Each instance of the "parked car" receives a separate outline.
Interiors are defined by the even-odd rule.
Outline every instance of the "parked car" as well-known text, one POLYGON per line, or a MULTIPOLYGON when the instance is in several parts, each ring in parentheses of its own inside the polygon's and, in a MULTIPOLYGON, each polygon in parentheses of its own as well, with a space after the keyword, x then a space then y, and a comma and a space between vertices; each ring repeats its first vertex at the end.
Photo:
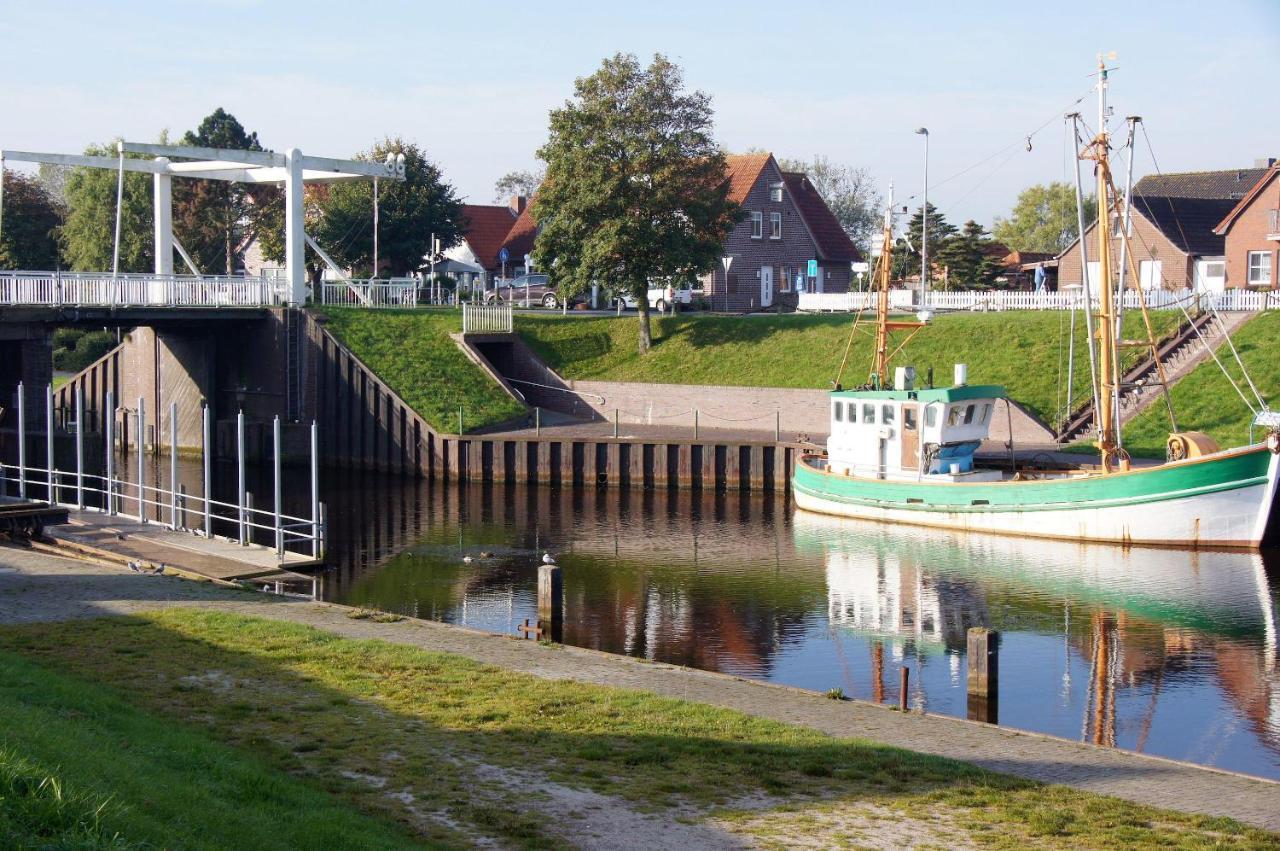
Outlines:
MULTIPOLYGON (((499 303, 506 302, 522 305, 527 297, 529 306, 540 305, 549 309, 558 309, 561 305, 561 297, 554 286, 550 284, 548 275, 535 273, 518 276, 516 278, 498 281, 495 287, 487 292, 485 296, 486 303, 499 303)), ((575 297, 570 300, 571 306, 585 300, 580 297, 575 297)))
MULTIPOLYGON (((663 313, 670 309, 690 305, 693 299, 693 291, 692 284, 687 283, 677 286, 671 285, 652 287, 648 290, 648 301, 651 308, 663 313)), ((620 297, 625 309, 636 309, 638 305, 635 298, 628 293, 620 297)))

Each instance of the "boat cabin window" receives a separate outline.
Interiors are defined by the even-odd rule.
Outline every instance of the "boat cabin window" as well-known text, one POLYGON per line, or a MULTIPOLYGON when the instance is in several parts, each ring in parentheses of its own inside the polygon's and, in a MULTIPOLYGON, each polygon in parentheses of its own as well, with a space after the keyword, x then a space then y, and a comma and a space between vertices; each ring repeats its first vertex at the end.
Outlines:
POLYGON ((844 403, 840 401, 835 401, 833 404, 833 416, 835 422, 843 422, 844 403))
POLYGON ((949 407, 947 426, 951 427, 960 426, 963 413, 963 406, 957 405, 949 407))
POLYGON ((981 424, 987 424, 990 418, 992 407, 992 403, 986 403, 984 406, 981 419, 981 424))
POLYGON ((875 424, 875 408, 874 404, 868 403, 864 403, 862 411, 862 422, 865 424, 875 424))
POLYGON ((966 425, 973 423, 976 405, 970 404, 965 408, 964 423, 966 425))
POLYGON ((882 406, 882 424, 892 424, 895 420, 895 409, 893 405, 886 404, 882 406))
POLYGON ((906 407, 903 412, 904 414, 904 429, 913 431, 917 429, 917 414, 914 407, 906 407))
POLYGON ((857 423, 857 402, 850 402, 848 405, 847 411, 848 423, 857 423))
POLYGON ((937 407, 933 405, 930 405, 925 407, 925 426, 928 428, 934 428, 937 424, 937 407))

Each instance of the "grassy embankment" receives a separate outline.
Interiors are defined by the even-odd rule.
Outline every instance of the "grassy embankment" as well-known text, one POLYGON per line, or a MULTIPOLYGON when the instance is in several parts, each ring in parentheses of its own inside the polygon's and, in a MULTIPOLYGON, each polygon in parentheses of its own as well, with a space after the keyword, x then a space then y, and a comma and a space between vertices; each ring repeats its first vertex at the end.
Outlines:
POLYGON ((943 824, 957 842, 1009 848, 1070 844, 1079 847, 1273 847, 1278 837, 1228 821, 1166 812, 1080 791, 1022 781, 952 762, 639 692, 541 679, 406 646, 346 639, 302 626, 205 611, 171 610, 140 617, 0 628, 0 843, 8 847, 405 847, 415 842, 465 846, 484 836, 526 847, 557 844, 549 829, 574 830, 537 814, 533 804, 557 783, 611 797, 604 810, 669 808, 685 822, 719 818, 720 826, 784 846, 800 839, 857 844, 867 836, 834 834, 826 825, 833 813, 866 812, 881 823, 943 824), (58 777, 61 804, 53 794, 43 777, 58 777))
MULTIPOLYGON (((1180 429, 1206 432, 1224 447, 1244 445, 1248 442, 1251 414, 1213 360, 1209 358, 1173 387, 1171 394, 1180 429)), ((1232 339, 1261 396, 1272 405, 1280 400, 1280 359, 1276 359, 1276 345, 1280 338, 1280 312, 1268 312, 1255 317, 1237 331, 1232 339)), ((1125 443, 1134 455, 1163 457, 1170 425, 1165 404, 1158 400, 1125 426, 1125 443)), ((1229 349, 1224 345, 1216 353, 1249 399, 1254 399, 1229 349)))
MULTIPOLYGON (((730 317, 688 315, 655 319, 653 352, 643 359, 637 353, 635 319, 595 318, 519 315, 516 327, 550 366, 567 378, 693 384, 811 388, 828 388, 837 372, 853 319, 846 315, 801 315, 730 317)), ((957 313, 940 315, 911 341, 905 353, 894 359, 895 365, 914 365, 921 380, 932 366, 937 384, 950 384, 954 363, 968 363, 971 383, 1004 384, 1012 397, 1051 423, 1066 397, 1058 388, 1066 379, 1070 314, 1064 311, 1012 311, 1000 313, 957 313)), ((855 337, 843 383, 848 386, 866 381, 874 339, 860 332, 855 337)), ((1073 398, 1079 400, 1089 393, 1085 324, 1077 315, 1075 342, 1077 358, 1073 398)), ((1178 324, 1179 315, 1166 311, 1151 313, 1158 337, 1168 333, 1178 324)), ((1139 314, 1126 313, 1127 336, 1143 336, 1139 314)), ((1131 349, 1126 355, 1131 361, 1141 356, 1131 349)))
POLYGON ((524 414, 524 409, 459 349, 449 335, 461 331, 461 313, 456 311, 366 310, 354 308, 324 308, 329 330, 436 429, 448 433, 457 432, 459 407, 463 410, 464 429, 468 430, 509 420, 524 414))

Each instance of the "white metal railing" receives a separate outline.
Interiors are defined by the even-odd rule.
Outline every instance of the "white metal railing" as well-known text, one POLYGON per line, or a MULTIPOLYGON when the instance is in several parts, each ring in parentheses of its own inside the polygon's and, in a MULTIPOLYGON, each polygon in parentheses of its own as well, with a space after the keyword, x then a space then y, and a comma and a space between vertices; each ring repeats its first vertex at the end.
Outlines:
POLYGON ((200 276, 129 273, 113 276, 109 273, 22 271, 0 271, 0 305, 11 306, 86 307, 258 307, 284 305, 289 300, 288 282, 277 278, 241 276, 200 276))
POLYGON ((463 333, 513 333, 513 312, 511 303, 484 305, 473 305, 464 303, 462 312, 463 322, 463 333))
POLYGON ((391 278, 387 279, 375 279, 327 280, 322 282, 320 288, 320 303, 325 305, 384 308, 416 307, 418 282, 416 278, 391 278))
MULTIPOLYGON (((0 463, 0 493, 11 491, 20 498, 37 499, 69 509, 99 511, 111 516, 129 517, 145 524, 153 519, 174 531, 200 530, 206 537, 217 537, 215 522, 236 532, 232 539, 243 545, 252 543, 256 530, 269 533, 278 560, 283 561, 287 550, 298 549, 318 561, 325 556, 325 507, 319 500, 318 426, 311 425, 311 518, 292 516, 282 512, 281 429, 278 416, 273 423, 274 500, 270 508, 255 508, 246 489, 245 423, 243 412, 237 415, 237 503, 212 499, 211 422, 209 407, 203 408, 203 494, 189 495, 178 482, 177 403, 169 405, 169 486, 145 483, 146 453, 141 445, 147 433, 145 400, 140 397, 133 413, 137 438, 135 482, 117 475, 114 448, 114 413, 104 415, 105 472, 101 474, 86 471, 84 451, 84 388, 77 385, 73 428, 75 463, 74 470, 59 469, 56 461, 54 411, 52 385, 45 387, 44 465, 28 463, 29 439, 37 436, 27 428, 25 387, 17 384, 17 464, 0 463)), ((114 394, 106 393, 106 408, 114 412, 114 394)))
MULTIPOLYGON (((1280 291, 1256 291, 1234 288, 1219 292, 1197 292, 1187 289, 1176 291, 1154 289, 1125 292, 1123 299, 1124 310, 1137 310, 1144 300, 1149 309, 1159 310, 1197 307, 1222 311, 1256 311, 1280 309, 1280 291)), ((1085 301, 1081 292, 976 291, 944 292, 932 290, 926 294, 926 309, 939 310, 1000 311, 1009 310, 1059 310, 1080 308, 1085 301)), ((874 309, 874 296, 865 292, 843 293, 804 293, 799 295, 798 310, 814 312, 850 312, 874 309)), ((913 291, 897 289, 890 291, 890 303, 892 308, 909 309, 916 305, 913 291)), ((1099 298, 1095 295, 1092 306, 1098 306, 1099 298)))

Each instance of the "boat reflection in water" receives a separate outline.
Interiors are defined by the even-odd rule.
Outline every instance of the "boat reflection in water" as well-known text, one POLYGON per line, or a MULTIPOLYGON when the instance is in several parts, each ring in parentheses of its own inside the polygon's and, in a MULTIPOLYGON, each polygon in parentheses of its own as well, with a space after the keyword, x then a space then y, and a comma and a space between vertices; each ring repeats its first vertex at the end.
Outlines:
POLYGON ((999 718, 1002 724, 1280 778, 1280 675, 1277 671, 1277 593, 1259 554, 1110 547, 891 527, 794 512, 786 501, 751 496, 432 484, 356 476, 330 486, 332 549, 336 563, 321 583, 326 598, 507 633, 524 617, 536 617, 536 572, 543 549, 554 553, 564 569, 566 643, 826 691, 838 687, 852 697, 897 702, 899 668, 909 666, 913 707, 965 716, 965 634, 972 625, 1001 630, 999 718))

